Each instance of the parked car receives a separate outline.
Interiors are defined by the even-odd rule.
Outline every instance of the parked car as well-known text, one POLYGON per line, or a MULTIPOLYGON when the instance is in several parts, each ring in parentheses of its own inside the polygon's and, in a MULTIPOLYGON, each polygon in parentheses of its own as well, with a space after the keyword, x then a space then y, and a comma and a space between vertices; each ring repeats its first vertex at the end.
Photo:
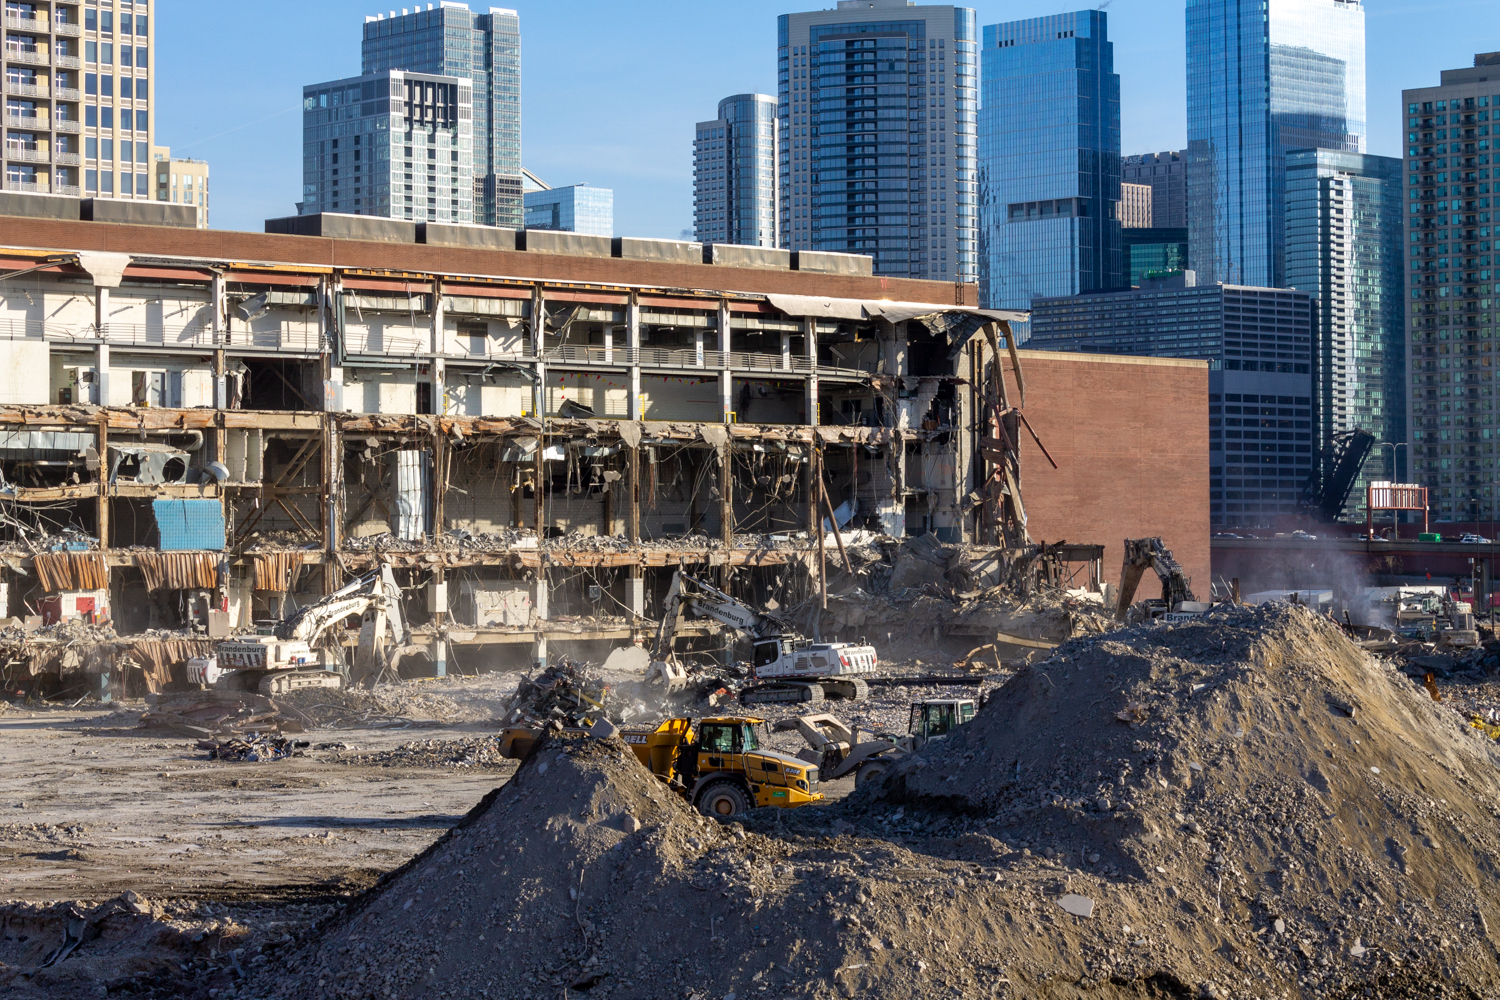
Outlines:
POLYGON ((1299 529, 1291 532, 1290 537, 1305 540, 1316 540, 1318 536, 1299 529))
POLYGON ((1235 533, 1229 532, 1218 532, 1213 535, 1213 538, 1220 539, 1237 539, 1243 537, 1235 533))
POLYGON ((1457 540, 1462 544, 1491 544, 1492 540, 1481 535, 1470 533, 1465 533, 1457 540))

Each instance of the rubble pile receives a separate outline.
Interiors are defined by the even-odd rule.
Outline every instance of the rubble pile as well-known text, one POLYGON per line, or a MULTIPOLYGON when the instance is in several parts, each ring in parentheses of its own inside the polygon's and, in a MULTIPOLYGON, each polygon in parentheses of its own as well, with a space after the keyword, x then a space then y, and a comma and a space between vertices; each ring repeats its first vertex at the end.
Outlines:
MULTIPOLYGON (((462 529, 451 529, 443 534, 441 547, 458 552, 480 553, 499 552, 517 548, 536 548, 536 533, 530 529, 499 528, 493 532, 477 533, 462 529)), ((390 532, 379 534, 347 537, 345 544, 351 551, 373 553, 429 553, 434 546, 424 539, 411 540, 403 539, 390 532)))
POLYGON ((273 961, 295 940, 286 927, 315 925, 332 913, 334 906, 323 904, 291 904, 270 908, 189 901, 156 901, 130 891, 100 903, 8 903, 0 908, 0 986, 9 998, 49 998, 97 997, 110 993, 146 997, 207 996, 205 983, 248 974, 273 961))
POLYGON ((214 760, 242 762, 260 762, 280 760, 295 756, 303 756, 305 751, 310 745, 309 741, 270 736, 265 734, 258 734, 244 738, 234 738, 222 741, 200 740, 196 745, 197 749, 208 751, 207 759, 214 760))
POLYGON ((561 657, 535 677, 522 676, 514 695, 506 703, 502 721, 507 726, 541 726, 553 721, 574 726, 586 716, 596 716, 604 713, 608 689, 590 670, 588 665, 561 657))
POLYGON ((294 706, 314 721, 318 728, 334 729, 403 727, 419 723, 439 723, 448 724, 479 721, 488 717, 484 713, 461 705, 449 696, 425 690, 417 685, 405 683, 378 684, 375 688, 307 689, 290 692, 279 699, 281 703, 294 706))
POLYGON ((334 762, 355 765, 401 768, 468 768, 509 769, 514 767, 516 762, 501 755, 499 739, 493 736, 480 736, 451 740, 417 740, 405 742, 392 749, 362 753, 355 750, 341 750, 328 758, 334 762))
POLYGON ((163 730, 182 736, 204 738, 216 736, 300 732, 316 727, 314 721, 291 704, 280 703, 260 694, 230 691, 201 691, 147 696, 148 709, 140 717, 138 729, 163 730))
POLYGON ((384 881, 359 906, 237 997, 481 996, 514 1000, 583 994, 613 998, 864 995, 906 1000, 975 996, 1044 996, 1257 998, 1483 996, 1500 988, 1494 818, 1500 807, 1500 752, 1399 674, 1360 652, 1332 623, 1298 607, 1218 610, 1200 623, 1127 629, 1071 641, 994 692, 976 720, 899 765, 885 785, 868 785, 832 807, 752 812, 742 824, 707 821, 648 774, 620 741, 553 736, 433 848, 384 881))
POLYGON ((1500 804, 1500 750, 1388 665, 1365 655, 1329 620, 1299 607, 1267 606, 1257 609, 1223 607, 1196 624, 1133 628, 1069 643, 998 690, 976 720, 932 750, 900 765, 864 815, 886 814, 893 803, 981 819, 991 837, 1043 856, 1111 902, 1109 918, 1134 927, 1128 954, 1109 964, 1113 976, 1167 971, 1186 982, 1204 976, 1223 994, 1243 982, 1267 991, 1319 996, 1374 981, 1381 973, 1422 964, 1485 993, 1496 988, 1500 909, 1492 860, 1500 846, 1494 823, 1500 804))

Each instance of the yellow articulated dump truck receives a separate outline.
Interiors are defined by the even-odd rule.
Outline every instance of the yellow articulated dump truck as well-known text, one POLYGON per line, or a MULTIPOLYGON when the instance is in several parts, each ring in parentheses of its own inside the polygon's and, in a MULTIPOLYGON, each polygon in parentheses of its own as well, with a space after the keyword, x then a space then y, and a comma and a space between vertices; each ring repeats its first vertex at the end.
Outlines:
POLYGON ((648 768, 705 815, 720 818, 734 816, 757 806, 796 807, 820 802, 824 796, 817 791, 818 767, 802 760, 761 746, 761 736, 767 733, 765 719, 735 717, 716 717, 700 719, 695 733, 691 718, 671 718, 652 730, 623 729, 619 734, 648 768))

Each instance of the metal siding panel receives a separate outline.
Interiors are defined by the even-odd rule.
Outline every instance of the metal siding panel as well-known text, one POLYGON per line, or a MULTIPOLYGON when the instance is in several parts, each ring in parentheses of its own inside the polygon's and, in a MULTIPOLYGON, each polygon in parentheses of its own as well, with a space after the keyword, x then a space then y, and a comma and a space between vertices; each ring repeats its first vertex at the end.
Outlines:
POLYGON ((185 550, 206 550, 221 551, 226 547, 225 524, 221 503, 217 500, 159 499, 152 502, 160 536, 160 549, 164 551, 185 550))

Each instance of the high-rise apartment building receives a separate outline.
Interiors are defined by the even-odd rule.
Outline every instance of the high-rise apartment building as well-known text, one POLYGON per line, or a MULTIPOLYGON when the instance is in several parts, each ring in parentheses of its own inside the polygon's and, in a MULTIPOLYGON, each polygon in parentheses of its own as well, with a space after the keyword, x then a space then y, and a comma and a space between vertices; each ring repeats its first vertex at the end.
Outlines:
POLYGON ((777 110, 776 97, 758 94, 738 94, 720 101, 716 119, 696 124, 694 145, 695 239, 701 242, 778 247, 776 144, 777 110))
POLYGON ((1371 432, 1382 444, 1367 462, 1349 497, 1346 516, 1362 515, 1367 483, 1374 481, 1406 481, 1406 456, 1392 445, 1406 440, 1402 162, 1395 158, 1327 150, 1298 150, 1287 154, 1286 284, 1314 294, 1319 303, 1314 360, 1315 417, 1325 476, 1331 473, 1333 457, 1327 447, 1357 428, 1371 432))
POLYGON ((1500 130, 1500 52, 1477 55, 1471 68, 1442 71, 1438 87, 1403 90, 1407 268, 1406 320, 1413 480, 1428 485, 1435 515, 1447 520, 1488 520, 1500 518, 1494 451, 1500 432, 1494 387, 1499 314, 1494 297, 1500 262, 1493 236, 1500 154, 1492 151, 1500 141, 1488 136, 1500 130))
POLYGON ((1156 228, 1185 228, 1187 224, 1187 156, 1185 150, 1125 156, 1122 162, 1121 174, 1123 183, 1150 185, 1152 191, 1152 219, 1149 226, 1156 228))
POLYGON ((474 223, 475 191, 471 158, 472 92, 469 79, 389 70, 372 74, 304 87, 304 191, 298 214, 345 213, 424 221, 474 223))
POLYGON ((1365 140, 1364 12, 1360 0, 1187 0, 1188 206, 1190 265, 1201 280, 1276 287, 1284 286, 1285 169, 1288 150, 1314 148, 1363 153, 1365 140))
POLYGON ((173 158, 169 147, 153 147, 152 153, 155 178, 155 201, 194 206, 197 211, 197 228, 209 228, 209 166, 205 161, 181 158, 173 158))
POLYGON ((1208 407, 1211 523, 1217 527, 1252 527, 1270 525, 1278 515, 1298 513, 1299 499, 1314 471, 1312 345, 1318 306, 1308 291, 1221 285, 1195 285, 1192 271, 1163 280, 1147 280, 1141 289, 1034 301, 1029 348, 1200 359, 1210 362, 1208 407))
POLYGON ((1111 43, 1107 40, 1107 13, 1091 10, 983 27, 981 161, 981 302, 990 308, 1029 309, 1033 297, 1073 295, 1121 287, 1125 282, 1120 232, 1120 125, 1119 76, 1113 72, 1111 43))
POLYGON ((151 154, 154 133, 152 56, 155 20, 145 2, 100 5, 91 0, 87 4, 12 2, 6 4, 4 59, 6 112, 4 189, 80 196, 152 199, 151 154))
POLYGON ((860 253, 873 257, 876 274, 966 282, 977 282, 977 159, 978 58, 975 11, 966 7, 919 5, 904 0, 838 0, 837 9, 782 15, 778 24, 780 241, 788 249, 860 253))
POLYGON ((394 15, 374 15, 365 19, 362 49, 362 72, 367 75, 391 69, 468 80, 473 94, 472 145, 472 200, 474 222, 513 228, 522 228, 524 215, 521 161, 520 70, 520 18, 515 10, 491 8, 484 14, 473 13, 465 4, 445 0, 437 7, 394 15))
POLYGON ((527 191, 523 195, 525 210, 525 228, 569 232, 610 237, 614 235, 613 215, 614 189, 597 187, 586 184, 577 184, 568 186, 527 191))
POLYGON ((1119 206, 1119 219, 1123 229, 1152 227, 1153 209, 1152 201, 1153 191, 1150 185, 1122 182, 1119 206))

